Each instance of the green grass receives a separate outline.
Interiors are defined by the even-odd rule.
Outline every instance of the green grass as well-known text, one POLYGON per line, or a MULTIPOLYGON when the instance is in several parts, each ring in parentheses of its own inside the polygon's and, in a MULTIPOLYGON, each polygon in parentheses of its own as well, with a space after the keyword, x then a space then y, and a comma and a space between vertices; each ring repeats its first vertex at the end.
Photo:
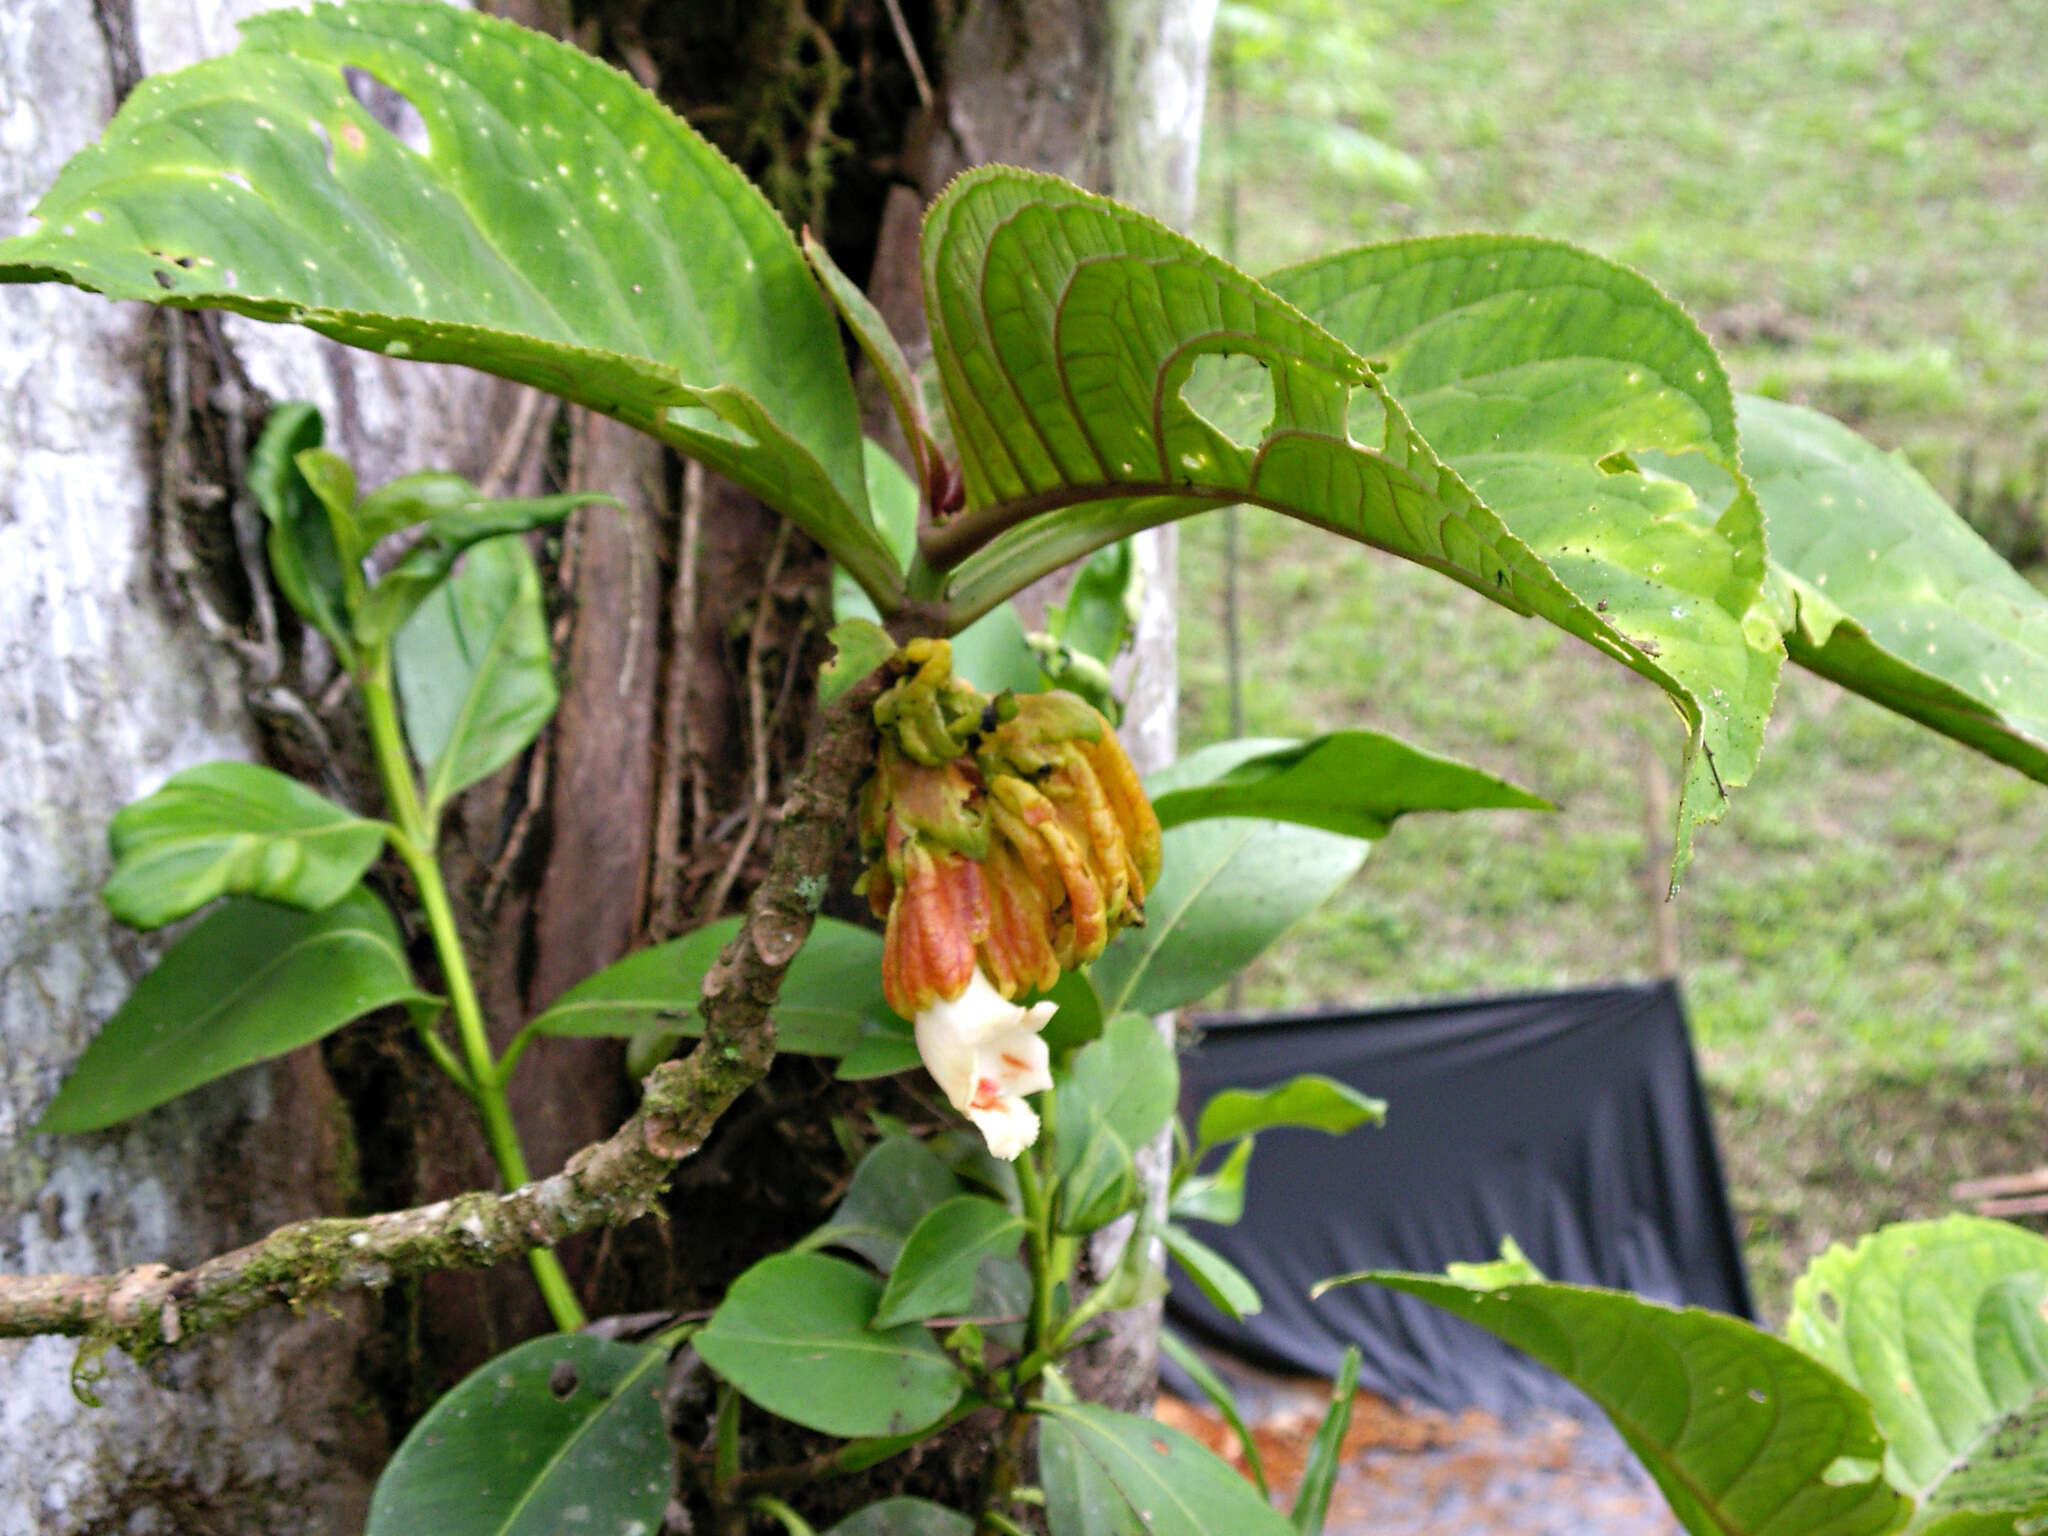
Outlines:
MULTIPOLYGON (((1911 453, 1952 497, 1968 484, 1975 517, 2008 520, 2008 549, 2035 542, 2048 404, 2048 120, 2039 113, 2048 42, 2030 0, 1929 7, 1892 0, 1799 7, 1721 0, 1636 3, 1392 0, 1378 48, 1379 132, 1430 171, 1428 186, 1401 205, 1287 173, 1245 179, 1238 254, 1254 271, 1357 240, 1465 227, 1561 235, 1640 266, 1695 312, 1723 347, 1738 386, 1804 399, 1911 453)), ((1790 668, 1757 777, 1701 844, 1678 905, 1684 984, 1729 1146, 1731 1174, 1769 1306, 1808 1254, 1875 1221, 1941 1209, 1951 1179, 2042 1162, 2048 1053, 2048 790, 1790 668)), ((1381 844, 1357 881, 1246 975, 1242 1001, 1256 1008, 1577 983, 1648 974, 1655 960, 1649 880, 1666 829, 1645 817, 1646 750, 1675 773, 1681 731, 1657 691, 1564 636, 1412 567, 1255 511, 1243 517, 1247 730, 1287 735, 1362 723, 1477 762, 1560 802, 1560 812, 1409 819, 1381 844)), ((1228 734, 1221 633, 1222 519, 1185 525, 1182 576, 1183 741, 1192 747, 1228 734)))

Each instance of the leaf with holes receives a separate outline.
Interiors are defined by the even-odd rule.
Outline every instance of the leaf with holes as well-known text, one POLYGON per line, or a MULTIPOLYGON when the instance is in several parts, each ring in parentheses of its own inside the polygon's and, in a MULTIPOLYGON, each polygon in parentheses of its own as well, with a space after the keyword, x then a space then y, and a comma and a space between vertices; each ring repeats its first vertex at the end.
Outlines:
POLYGON ((231 897, 180 936, 96 1035, 36 1128, 42 1132, 83 1132, 115 1124, 246 1066, 284 1054, 379 1008, 428 1001, 414 980, 396 924, 380 899, 359 886, 337 903, 314 913, 246 897, 231 897))
POLYGON ((1384 838, 1399 817, 1413 813, 1498 809, 1554 809, 1551 803, 1488 773, 1375 732, 1350 729, 1305 740, 1246 738, 1217 743, 1191 754, 1152 779, 1154 808, 1163 828, 1211 817, 1249 817, 1273 819, 1368 839, 1384 838))
POLYGON ((434 590, 396 635, 393 654, 407 738, 423 769, 427 813, 433 818, 454 794, 505 765, 541 732, 558 702, 545 610, 535 564, 522 539, 509 535, 475 545, 453 577, 434 590))
POLYGON ((796 244, 766 199, 715 149, 629 78, 572 46, 461 7, 367 2, 270 12, 244 22, 237 52, 146 81, 128 97, 100 142, 73 159, 35 209, 39 228, 0 244, 0 281, 59 280, 111 296, 297 323, 354 346, 494 371, 620 418, 737 480, 797 522, 876 594, 894 597, 901 584, 864 507, 856 401, 832 316, 796 244), (418 126, 409 144, 371 109, 382 102, 418 126))
POLYGON ((795 1423, 841 1437, 901 1435, 930 1425, 949 1412, 968 1383, 923 1326, 874 1327, 883 1282, 851 1264, 817 1253, 782 1253, 759 1262, 739 1277, 694 1342, 704 1361, 755 1404, 795 1423))
POLYGON ((1877 1471, 1886 1446, 1868 1404, 1855 1387, 1799 1350, 1734 1318, 1696 1308, 1677 1309, 1620 1292, 1546 1282, 1509 1246, 1502 1262, 1455 1267, 1449 1277, 1374 1271, 1339 1277, 1315 1288, 1368 1280, 1421 1298, 1495 1334, 1573 1382, 1597 1402, 1659 1485, 1681 1523, 1694 1536, 1751 1536, 1795 1532, 1803 1536, 1885 1536, 1903 1524, 1911 1505, 1877 1471))
POLYGON ((536 1338, 484 1364, 435 1404, 410 1433, 377 1482, 365 1536, 557 1536, 569 1530, 607 1536, 656 1531, 669 1498, 671 1453, 660 1403, 668 1350, 660 1345, 632 1346, 574 1333, 536 1338))
POLYGON ((155 928, 186 915, 224 895, 248 895, 310 910, 324 909, 345 897, 383 850, 387 826, 358 816, 277 771, 245 762, 206 763, 177 774, 155 793, 116 812, 108 828, 115 868, 102 893, 113 916, 135 928, 155 928))
POLYGON ((931 539, 933 556, 957 561, 949 591, 967 613, 1096 546, 1205 507, 1253 501, 1415 560, 1526 614, 1541 615, 1664 687, 1688 726, 1688 763, 1676 843, 1682 867, 1695 822, 1712 817, 1754 767, 1783 649, 1760 599, 1765 571, 1761 518, 1745 487, 1723 508, 1703 508, 1688 487, 1629 469, 1633 449, 1704 454, 1739 477, 1733 406, 1721 365, 1695 325, 1641 277, 1578 250, 1542 242, 1474 237, 1373 247, 1277 275, 1264 288, 1155 222, 1050 178, 999 167, 959 177, 927 218, 923 273, 936 362, 963 462, 969 511, 931 539))
POLYGON ((1815 1260, 1796 1285, 1786 1336, 1866 1393, 1887 1440, 1885 1467, 1892 1484, 1921 1501, 1913 1532, 1951 1515, 2004 1516, 2005 1526, 2048 1515, 2048 1323, 2041 1308, 2048 1293, 2048 1239, 2006 1223, 1965 1216, 1890 1225, 1850 1246, 1835 1245, 1815 1260))
POLYGON ((1903 458, 1882 452, 1837 422, 1809 409, 1746 397, 1739 404, 1745 459, 1769 522, 1773 561, 1790 589, 1786 639, 1792 660, 2039 780, 2048 781, 2048 600, 1992 550, 1903 458))

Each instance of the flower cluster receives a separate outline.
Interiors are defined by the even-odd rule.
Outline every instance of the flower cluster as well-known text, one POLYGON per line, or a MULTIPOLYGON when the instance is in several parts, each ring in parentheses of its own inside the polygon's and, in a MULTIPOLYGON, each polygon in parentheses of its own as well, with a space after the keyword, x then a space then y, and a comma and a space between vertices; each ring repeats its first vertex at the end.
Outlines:
POLYGON ((861 885, 876 915, 886 920, 882 985, 892 1008, 917 1019, 920 1051, 951 1101, 985 1131, 997 1155, 1014 1156, 1036 1138, 1037 1118, 1021 1096, 1050 1086, 1046 1048, 1036 1034, 1053 1010, 1044 1003, 1026 1011, 1010 1000, 1055 985, 1061 972, 1096 959, 1119 927, 1142 922, 1144 895, 1159 875, 1160 830, 1132 766, 1103 715, 1077 696, 1061 692, 987 697, 953 676, 948 642, 917 639, 898 654, 904 674, 875 705, 882 738, 876 770, 863 793, 860 831, 869 862, 861 885))

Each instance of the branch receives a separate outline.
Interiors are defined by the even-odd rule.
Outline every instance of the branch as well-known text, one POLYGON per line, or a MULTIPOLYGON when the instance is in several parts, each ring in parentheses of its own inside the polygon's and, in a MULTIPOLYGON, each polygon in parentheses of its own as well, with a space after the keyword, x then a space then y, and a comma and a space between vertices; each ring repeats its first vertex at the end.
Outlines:
POLYGON ((277 1303, 298 1307, 325 1294, 383 1287, 402 1277, 434 1270, 487 1268, 596 1226, 625 1224, 653 1208, 678 1163, 698 1150, 719 1116, 766 1072, 776 1050, 770 1012, 787 966, 808 935, 846 829, 854 794, 873 757, 872 706, 884 679, 879 672, 816 714, 809 754, 785 804, 768 874, 748 903, 744 921, 704 983, 705 1034, 686 1059, 664 1063, 646 1078, 638 1110, 612 1136, 576 1152, 561 1172, 504 1194, 472 1192, 426 1206, 360 1218, 323 1218, 298 1222, 183 1272, 152 1263, 105 1275, 0 1276, 0 1338, 50 1334, 92 1337, 142 1358, 277 1303))

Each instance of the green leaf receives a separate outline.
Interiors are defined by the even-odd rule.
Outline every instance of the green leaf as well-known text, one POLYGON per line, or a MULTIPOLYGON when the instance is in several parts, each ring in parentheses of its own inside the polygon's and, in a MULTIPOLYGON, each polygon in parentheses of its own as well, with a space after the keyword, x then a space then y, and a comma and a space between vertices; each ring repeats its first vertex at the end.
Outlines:
POLYGON ((806 1240, 814 1243, 827 1242, 857 1253, 885 1272, 893 1269, 905 1240, 930 1211, 963 1192, 957 1177, 936 1151, 906 1135, 886 1135, 861 1160, 845 1193, 826 1226, 806 1240))
POLYGON ((324 427, 318 410, 306 401, 284 403, 272 412, 250 455, 247 476, 249 486, 268 523, 267 554, 273 577, 296 612, 334 644, 344 660, 348 659, 351 631, 341 561, 327 510, 297 466, 297 454, 322 442, 324 427))
MULTIPOLYGON (((699 1008, 704 977, 739 930, 740 918, 729 918, 628 956, 579 983, 560 996, 528 1026, 538 1034, 565 1036, 630 1036, 650 1028, 670 1029, 679 1037, 700 1035, 703 1025, 699 1008)), ((801 1054, 842 1055, 891 1022, 907 1032, 910 1026, 888 1010, 880 985, 881 936, 840 920, 820 916, 786 972, 773 1010, 778 1050, 801 1054)))
POLYGON ((1732 401, 1718 360, 1694 324, 1641 277, 1585 253, 1533 240, 1469 237, 1366 248, 1256 283, 1155 222, 1048 177, 993 167, 958 177, 927 217, 923 274, 935 356, 965 475, 968 511, 956 525, 1005 529, 956 565, 948 595, 967 614, 1094 547, 1203 508, 1252 501, 1399 554, 1471 586, 1517 612, 1540 615, 1657 682, 1674 698, 1689 735, 1677 844, 1682 865, 1694 823, 1719 813, 1727 788, 1747 780, 1757 755, 1783 648, 1760 602, 1765 569, 1761 519, 1745 490, 1725 510, 1700 508, 1689 488, 1615 467, 1634 448, 1703 453, 1739 476, 1732 401))
POLYGON ((1015 1255, 1025 1231, 1022 1219, 1008 1207, 978 1196, 963 1195, 948 1199, 925 1214, 902 1245, 872 1324, 885 1329, 902 1323, 967 1312, 974 1297, 978 1272, 984 1259, 1015 1255))
POLYGON ((1624 1293, 1530 1280, 1527 1262, 1472 1267, 1449 1278, 1381 1271, 1342 1276, 1315 1289, 1366 1279, 1422 1298, 1497 1335, 1575 1383, 1598 1403, 1659 1485, 1682 1525, 1695 1536, 1884 1536, 1901 1526, 1911 1505, 1876 1472, 1885 1445, 1866 1401, 1856 1389, 1797 1349, 1732 1317, 1695 1308, 1679 1310, 1624 1293))
POLYGON ((1105 664, 1113 662, 1130 641, 1137 624, 1144 583, 1132 542, 1124 539, 1093 554, 1077 573, 1064 601, 1046 614, 1049 633, 1064 647, 1105 664))
POLYGON ((1046 687, 1037 656, 1030 645, 1021 620, 1012 604, 1003 603, 951 638, 954 674, 986 693, 995 694, 1007 689, 1020 693, 1036 692, 1046 687))
POLYGON ((1055 1002, 1057 1012, 1040 1032, 1056 1061, 1072 1049, 1099 1037, 1103 1030, 1105 1018, 1100 997, 1087 969, 1081 968, 1063 973, 1053 988, 1042 994, 1033 993, 1020 1000, 1028 1004, 1042 999, 1055 1002))
POLYGON ((1341 1467, 1341 1446, 1352 1414, 1362 1356, 1356 1344, 1347 1347, 1332 1387, 1331 1402, 1307 1456, 1291 1519, 1299 1536, 1321 1536, 1331 1496, 1341 1467))
POLYGON ((1269 1128, 1296 1127, 1343 1135, 1363 1124, 1384 1124, 1386 1102, 1366 1095, 1344 1083, 1318 1074, 1304 1074, 1262 1090, 1228 1089, 1218 1092, 1204 1105, 1197 1122, 1197 1145, 1203 1149, 1269 1128))
POLYGON ((1850 1246, 1835 1245, 1815 1260, 1796 1286, 1786 1336, 1865 1393, 1887 1442, 1885 1469, 1891 1483, 1922 1502, 1914 1530, 1948 1513, 2004 1511, 2009 1518, 2048 1512, 2048 1326, 2040 1307, 2048 1292, 2048 1239, 2009 1224, 1966 1216, 1890 1225, 1850 1246))
MULTIPOLYGON (((922 395, 916 374, 883 316, 831 258, 824 245, 805 228, 801 238, 802 249, 825 292, 884 387, 923 484, 931 486, 942 456, 926 424, 922 395)), ((899 564, 907 567, 911 550, 898 547, 899 564)), ((914 542, 915 501, 911 521, 914 542)))
POLYGON ((569 1332, 531 1340, 484 1364, 433 1406, 412 1430, 377 1482, 365 1536, 557 1536, 568 1530, 618 1536, 657 1530, 670 1493, 671 1455, 660 1400, 668 1351, 663 1345, 633 1346, 569 1332))
POLYGON ((1199 1220, 1221 1225, 1234 1225, 1243 1215, 1245 1175, 1255 1146, 1255 1137, 1247 1135, 1240 1138, 1214 1174, 1194 1174, 1186 1178, 1170 1193, 1168 1215, 1180 1220, 1199 1220))
MULTIPOLYGON (((907 571, 916 551, 919 510, 918 489, 889 451, 872 438, 863 438, 862 448, 864 477, 870 511, 878 533, 891 556, 898 572, 907 571)), ((881 613, 860 582, 844 567, 834 564, 831 580, 833 617, 841 621, 863 619, 879 624, 881 613)))
MULTIPOLYGON (((485 499, 455 476, 428 475, 411 478, 435 483, 432 491, 422 495, 419 486, 378 506, 378 518, 400 519, 419 514, 427 518, 421 537, 372 588, 356 611, 353 628, 358 642, 365 647, 384 645, 448 579, 461 555, 474 545, 505 535, 526 532, 556 523, 586 505, 618 506, 615 498, 597 493, 575 493, 531 499, 485 499), (466 498, 435 508, 431 504, 445 497, 452 483, 469 491, 466 498)), ((392 482, 363 503, 360 510, 404 482, 392 482)))
POLYGON ((834 655, 819 672, 818 699, 821 704, 830 704, 887 661, 898 648, 885 630, 870 620, 856 618, 841 621, 829 631, 827 637, 834 648, 834 655))
POLYGON ((37 1126, 39 1132, 88 1131, 115 1124, 243 1067, 320 1039, 347 1022, 383 1007, 429 1001, 415 983, 396 925, 380 899, 359 886, 335 905, 312 913, 251 898, 231 897, 177 940, 93 1039, 37 1126))
MULTIPOLYGON (((1096 1460, 1083 1454, 1077 1441, 1054 1430, 1049 1422, 1041 1421, 1037 1442, 1038 1477, 1046 1500, 1047 1525, 1052 1536, 1146 1536, 1147 1529, 1131 1506, 1121 1497, 1096 1460)), ((1046 1403, 1072 1404, 1077 1399, 1056 1366, 1044 1373, 1046 1403)))
MULTIPOLYGON (((1117 1412, 1093 1403, 1044 1401, 1034 1406, 1040 1416, 1041 1462, 1061 1458, 1084 1471, 1090 1487, 1113 1493, 1117 1523, 1064 1525, 1055 1513, 1054 1536, 1102 1530, 1135 1530, 1153 1536, 1292 1536, 1293 1528, 1244 1477, 1188 1436, 1154 1420, 1117 1412)), ((1048 1488, 1049 1513, 1054 1508, 1048 1488)))
POLYGON ((945 1415, 960 1397, 967 1381, 921 1325, 871 1328, 883 1283, 852 1264, 817 1253, 782 1253, 758 1263, 739 1277, 694 1343, 705 1361, 752 1402, 794 1423, 842 1437, 899 1435, 927 1426, 945 1415))
POLYGON ((1099 1038, 1079 1048, 1056 1078, 1055 1167, 1059 1177, 1059 1227, 1067 1232, 1091 1232, 1125 1212, 1139 1195, 1133 1155, 1164 1128, 1178 1098, 1178 1070, 1172 1047, 1147 1017, 1128 1012, 1108 1020, 1099 1038))
POLYGON ((263 14, 244 23, 240 50, 146 82, 126 100, 101 142, 74 158, 35 210, 41 227, 0 245, 0 281, 60 280, 114 297, 292 321, 356 347, 484 369, 558 394, 647 431, 731 477, 789 516, 879 595, 901 590, 863 503, 856 403, 832 317, 794 241, 766 199, 707 142, 623 74, 571 46, 489 17, 437 4, 359 4, 263 14), (409 100, 425 126, 425 148, 405 145, 352 96, 343 69, 360 69, 409 100))
POLYGON ((1252 1477, 1262 1495, 1269 1495, 1267 1477, 1256 1439, 1243 1417, 1234 1395, 1226 1384, 1201 1355, 1170 1329, 1162 1328, 1159 1335, 1160 1349, 1185 1373, 1228 1424, 1237 1438, 1252 1477))
POLYGON ((1223 742, 1201 749, 1154 777, 1154 807, 1163 828, 1211 817, 1255 817, 1284 821, 1365 839, 1385 838, 1397 818, 1415 812, 1508 808, 1548 810, 1552 803, 1482 771, 1420 750, 1394 738, 1363 730, 1337 732, 1308 740, 1246 739, 1223 742))
POLYGON ((1745 458, 1769 523, 1774 563, 1789 587, 1786 642, 1793 661, 2042 781, 2048 781, 2048 600, 1993 551, 1903 458, 1882 452, 1832 419, 1796 406, 1746 396, 1739 404, 1745 458))
POLYGON ((823 1536, 973 1536, 973 1522, 961 1513, 925 1500, 900 1495, 866 1507, 830 1528, 823 1536))
POLYGON ((118 811, 108 827, 115 868, 102 893, 115 918, 137 928, 155 928, 186 915, 223 895, 249 895, 313 911, 330 906, 347 895, 382 851, 387 830, 383 824, 361 818, 275 770, 246 763, 217 761, 180 772, 153 794, 118 811))
POLYGON ((546 616, 535 564, 521 537, 510 536, 488 540, 472 548, 454 576, 432 593, 397 633, 394 656, 406 735, 424 770, 426 807, 430 818, 456 793, 513 760, 543 729, 558 703, 546 616))
POLYGON ((1205 1297, 1220 1310, 1238 1322, 1262 1309, 1263 1301, 1255 1285, 1239 1270, 1219 1253, 1176 1224, 1168 1223, 1162 1228, 1161 1235, 1167 1251, 1182 1267, 1205 1297))
POLYGON ((1106 1010, 1158 1013, 1194 1003, 1227 981, 1297 921, 1323 903, 1359 869, 1371 846, 1367 841, 1279 822, 1230 819, 1187 823, 1164 833, 1162 875, 1146 898, 1146 925, 1122 930, 1090 971, 1106 1010))

